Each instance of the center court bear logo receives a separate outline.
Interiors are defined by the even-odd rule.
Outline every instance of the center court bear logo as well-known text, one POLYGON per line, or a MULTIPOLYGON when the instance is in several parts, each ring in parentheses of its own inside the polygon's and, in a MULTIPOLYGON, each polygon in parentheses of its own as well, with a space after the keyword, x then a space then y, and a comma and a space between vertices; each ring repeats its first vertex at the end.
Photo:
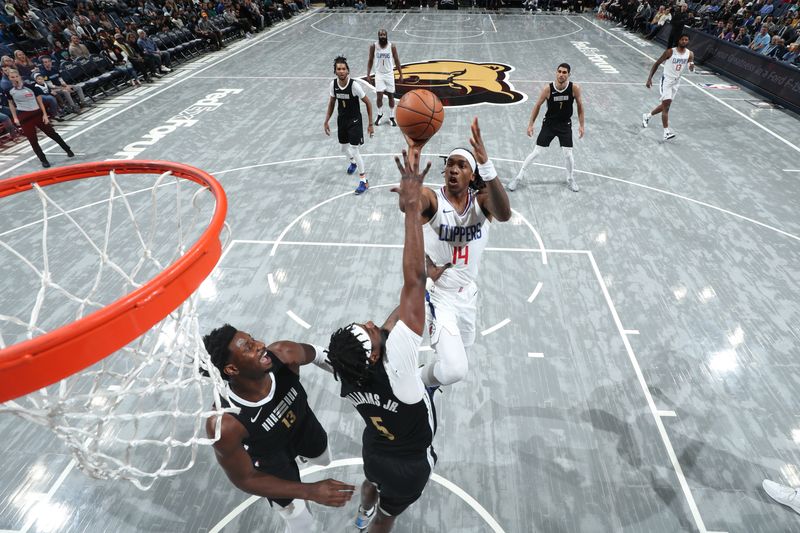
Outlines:
POLYGON ((526 94, 515 91, 508 78, 508 73, 514 70, 512 66, 498 63, 480 63, 458 60, 428 60, 430 61, 402 64, 404 79, 402 83, 399 82, 399 74, 395 70, 396 94, 400 96, 414 89, 426 89, 432 92, 448 107, 484 104, 515 104, 526 100, 526 94))

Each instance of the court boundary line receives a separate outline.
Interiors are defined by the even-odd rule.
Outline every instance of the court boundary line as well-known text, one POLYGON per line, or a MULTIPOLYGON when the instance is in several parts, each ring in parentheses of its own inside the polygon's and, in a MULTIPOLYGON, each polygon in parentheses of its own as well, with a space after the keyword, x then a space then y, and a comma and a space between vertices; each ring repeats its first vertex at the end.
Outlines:
MULTIPOLYGON (((711 98, 717 101, 721 104, 782 142, 797 152, 800 152, 800 148, 787 139, 758 122, 711 93, 703 87, 687 78, 684 78, 686 82, 693 86, 711 98)), ((655 63, 656 59, 633 45, 582 15, 581 18, 602 31, 608 34, 655 63)), ((716 72, 713 74, 720 76, 716 72)))
MULTIPOLYGON (((670 438, 663 423, 662 416, 669 411, 657 408, 637 357, 629 339, 629 335, 639 335, 638 330, 632 330, 624 327, 611 297, 606 283, 591 250, 552 250, 548 253, 560 253, 566 255, 582 254, 588 257, 591 267, 610 312, 618 333, 622 339, 624 348, 650 411, 668 458, 672 466, 692 517, 700 533, 709 533, 705 525, 670 438)), ((309 242, 303 241, 293 241, 291 245, 300 246, 362 247, 403 248, 401 244, 349 243, 318 241, 309 242)), ((268 245, 278 241, 270 240, 231 240, 229 249, 238 244, 251 244, 268 245)), ((481 333, 484 336, 512 322, 508 317, 481 333)), ((507 252, 513 250, 528 252, 539 252, 540 250, 525 248, 515 249, 502 248, 493 250, 507 252)), ((222 258, 215 269, 221 268, 222 258)), ((284 241, 283 244, 290 245, 290 241, 284 241)), ((487 246, 486 251, 492 250, 487 246)))
MULTIPOLYGON (((442 486, 458 497, 480 516, 491 529, 493 533, 505 533, 505 531, 491 514, 473 497, 458 485, 433 471, 429 479, 442 486)), ((209 529, 209 533, 219 533, 235 518, 254 503, 262 499, 260 496, 251 495, 226 515, 216 524, 209 529)), ((305 468, 300 471, 301 478, 307 475, 335 468, 363 465, 363 460, 360 456, 351 458, 334 460, 327 465, 315 465, 305 468)))

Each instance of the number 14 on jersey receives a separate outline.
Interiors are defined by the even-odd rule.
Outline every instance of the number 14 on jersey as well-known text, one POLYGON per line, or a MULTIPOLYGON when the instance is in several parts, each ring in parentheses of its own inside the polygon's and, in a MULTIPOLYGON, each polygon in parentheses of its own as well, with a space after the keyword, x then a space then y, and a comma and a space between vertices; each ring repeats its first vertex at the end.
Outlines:
POLYGON ((457 246, 453 248, 452 265, 456 265, 460 259, 464 265, 468 264, 469 258, 469 246, 457 246))

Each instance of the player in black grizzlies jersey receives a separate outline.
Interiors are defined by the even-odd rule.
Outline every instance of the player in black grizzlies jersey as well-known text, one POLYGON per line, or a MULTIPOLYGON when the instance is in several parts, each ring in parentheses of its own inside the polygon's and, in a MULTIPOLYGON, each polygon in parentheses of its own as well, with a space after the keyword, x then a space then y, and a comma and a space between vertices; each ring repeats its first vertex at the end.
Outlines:
POLYGON ((548 147, 557 136, 564 155, 568 187, 575 192, 580 191, 573 175, 574 162, 573 155, 572 124, 571 119, 573 112, 573 103, 577 104, 577 108, 579 123, 579 139, 584 136, 584 112, 581 89, 578 85, 569 81, 571 68, 569 64, 563 63, 558 66, 556 74, 556 80, 543 88, 532 111, 527 130, 527 135, 532 138, 534 131, 534 124, 542 104, 547 100, 547 110, 533 152, 528 155, 518 173, 507 186, 508 190, 513 191, 517 188, 527 166, 539 155, 544 147, 548 147))
MULTIPOLYGON (((300 455, 315 464, 328 464, 330 460, 327 436, 307 402, 307 395, 299 379, 299 366, 312 363, 330 371, 321 347, 287 341, 277 341, 268 346, 226 323, 203 338, 204 344, 221 375, 228 383, 230 400, 240 412, 224 414, 221 418, 221 428, 217 428, 216 417, 209 418, 206 425, 209 438, 220 437, 214 445, 216 458, 233 484, 243 491, 264 497, 279 505, 279 513, 286 523, 286 533, 307 533, 314 526, 305 499, 325 505, 341 507, 350 500, 355 487, 338 481, 329 479, 314 483, 301 483, 295 458, 300 455)), ((223 400, 223 407, 232 406, 223 400)))
POLYGON ((370 533, 390 532, 397 516, 420 497, 432 471, 436 458, 432 446, 435 429, 435 413, 418 372, 418 355, 425 319, 425 261, 420 204, 422 183, 431 165, 419 172, 419 146, 412 143, 408 152, 403 151, 403 164, 396 158, 401 174, 400 187, 392 190, 398 192, 405 215, 405 233, 402 264, 403 280, 399 305, 382 326, 378 327, 371 321, 346 326, 332 334, 328 350, 328 359, 341 386, 341 395, 353 404, 366 423, 362 438, 365 481, 362 485, 361 498, 356 524, 360 530, 369 526, 370 533))
POLYGON ((334 70, 337 78, 331 82, 329 102, 323 127, 326 135, 330 135, 329 121, 335 104, 338 110, 337 124, 338 130, 338 139, 343 151, 349 155, 350 164, 346 172, 351 175, 357 169, 359 173, 359 184, 354 192, 357 196, 365 192, 369 186, 363 159, 358 148, 364 142, 362 117, 360 109, 359 100, 365 103, 368 115, 368 132, 371 138, 374 134, 374 130, 372 122, 372 106, 362 86, 350 77, 350 70, 345 58, 340 56, 334 60, 334 70))

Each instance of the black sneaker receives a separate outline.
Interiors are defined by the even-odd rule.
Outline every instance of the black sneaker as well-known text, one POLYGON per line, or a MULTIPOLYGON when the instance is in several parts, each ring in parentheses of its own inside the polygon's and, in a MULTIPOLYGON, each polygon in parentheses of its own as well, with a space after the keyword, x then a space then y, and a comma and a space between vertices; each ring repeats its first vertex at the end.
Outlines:
POLYGON ((41 160, 41 163, 42 167, 47 168, 48 168, 52 165, 46 159, 45 160, 41 160))
POLYGON ((378 115, 374 123, 375 126, 378 126, 382 118, 382 114, 378 115))
POLYGON ((390 121, 392 126, 395 127, 397 126, 397 124, 394 117, 390 117, 390 121))
POLYGON ((67 149, 66 152, 67 157, 71 158, 75 157, 75 156, 74 152, 70 149, 67 149))

